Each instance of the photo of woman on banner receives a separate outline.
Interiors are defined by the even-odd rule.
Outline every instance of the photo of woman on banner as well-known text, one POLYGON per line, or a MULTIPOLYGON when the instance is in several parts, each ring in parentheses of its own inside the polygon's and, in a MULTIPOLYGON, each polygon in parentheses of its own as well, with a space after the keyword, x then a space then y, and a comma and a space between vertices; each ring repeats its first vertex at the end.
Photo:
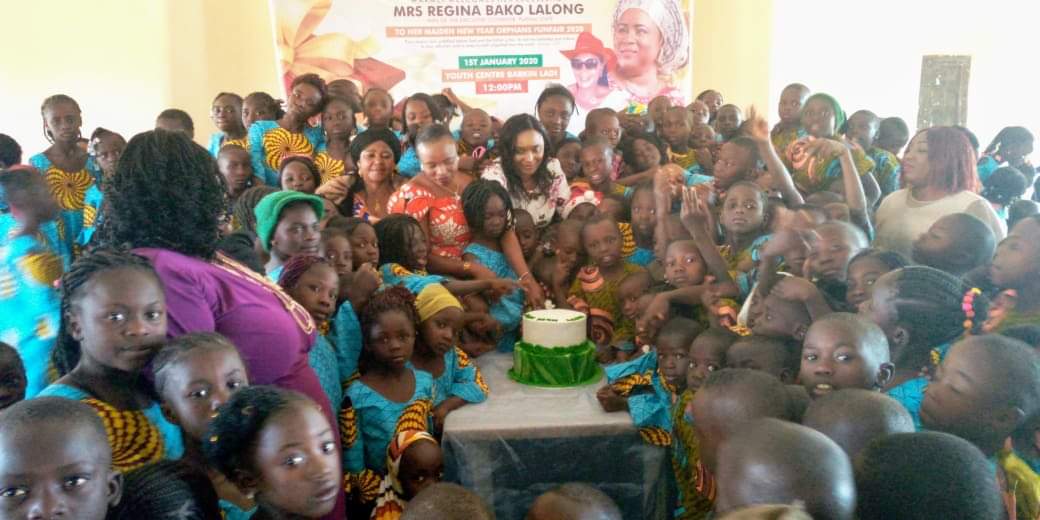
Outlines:
POLYGON ((656 96, 663 95, 672 99, 674 104, 685 105, 684 95, 672 82, 672 74, 689 62, 689 31, 677 0, 618 0, 613 19, 614 42, 613 48, 617 58, 617 67, 610 76, 613 87, 627 91, 629 100, 646 105, 656 96))
POLYGON ((608 73, 615 70, 617 62, 614 52, 604 47, 602 41, 588 32, 582 32, 578 36, 574 49, 560 51, 570 62, 575 83, 567 87, 574 96, 577 105, 583 112, 602 107, 618 109, 627 103, 627 95, 622 91, 610 88, 608 73))

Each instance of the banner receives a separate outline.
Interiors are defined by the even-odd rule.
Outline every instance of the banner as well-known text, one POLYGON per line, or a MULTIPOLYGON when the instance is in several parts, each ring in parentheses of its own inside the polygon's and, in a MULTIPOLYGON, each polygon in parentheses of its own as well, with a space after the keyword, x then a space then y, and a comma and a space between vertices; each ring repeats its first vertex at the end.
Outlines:
MULTIPOLYGON (((462 101, 502 118, 521 112, 533 113, 535 101, 546 84, 564 84, 576 96, 580 115, 597 106, 617 109, 646 105, 655 96, 664 95, 683 105, 690 101, 692 84, 690 60, 692 0, 271 0, 276 32, 278 56, 286 85, 297 75, 315 71, 327 81, 348 78, 364 89, 374 86, 389 89, 396 101, 418 92, 433 94, 449 87, 462 101)), ((573 117, 571 126, 583 124, 584 117, 573 117)))

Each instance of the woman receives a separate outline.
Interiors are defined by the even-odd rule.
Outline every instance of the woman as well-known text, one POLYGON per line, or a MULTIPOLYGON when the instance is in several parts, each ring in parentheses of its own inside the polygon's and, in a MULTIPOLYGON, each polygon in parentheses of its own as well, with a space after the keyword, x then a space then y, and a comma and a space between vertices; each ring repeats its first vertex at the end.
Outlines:
POLYGON ((616 56, 612 50, 604 48, 600 40, 588 32, 583 32, 578 36, 575 49, 560 51, 570 62, 575 80, 568 88, 574 96, 577 106, 583 110, 588 111, 602 106, 617 109, 627 104, 627 97, 622 91, 610 89, 607 77, 608 71, 613 71, 616 66, 616 56))
MULTIPOLYGON (((308 312, 273 283, 216 250, 219 235, 218 219, 223 211, 225 198, 223 184, 215 163, 207 151, 180 133, 157 130, 139 134, 130 140, 109 185, 101 234, 106 243, 131 245, 136 253, 150 259, 164 286, 167 300, 168 331, 171 337, 200 331, 217 332, 225 336, 239 349, 252 383, 274 385, 301 392, 319 404, 332 425, 337 424, 333 410, 308 362, 308 353, 316 338, 316 326, 308 312)), ((342 505, 336 509, 341 519, 342 505)))
POLYGON ((672 98, 672 105, 685 106, 684 97, 680 90, 668 81, 671 74, 688 63, 689 43, 688 31, 680 8, 676 0, 619 0, 613 18, 614 48, 619 66, 610 79, 616 87, 627 91, 631 102, 647 105, 654 97, 662 95, 672 98))
POLYGON ((322 112, 327 96, 326 84, 314 73, 299 76, 292 81, 288 109, 278 121, 256 121, 248 130, 249 150, 251 154, 255 174, 271 186, 279 186, 279 168, 283 157, 287 155, 306 155, 313 159, 318 149, 323 147, 325 137, 321 127, 310 127, 308 120, 322 112))
POLYGON ((345 175, 332 179, 320 187, 315 193, 334 202, 341 215, 358 217, 373 224, 389 213, 389 199, 400 186, 400 180, 395 171, 395 166, 401 155, 400 143, 391 131, 385 127, 361 132, 350 144, 350 155, 358 170, 358 175, 345 175))
POLYGON ((544 228, 557 217, 557 213, 571 196, 565 176, 557 160, 549 156, 550 137, 543 125, 528 114, 519 114, 511 117, 503 125, 498 143, 501 148, 500 156, 483 171, 482 178, 497 181, 509 192, 514 208, 526 209, 532 216, 537 228, 544 228))
POLYGON ((875 218, 877 226, 876 246, 911 256, 913 242, 943 216, 954 213, 968 213, 977 217, 990 226, 998 243, 1006 236, 1006 225, 998 216, 986 199, 976 193, 979 186, 973 152, 967 138, 961 131, 950 127, 936 127, 921 131, 911 140, 901 163, 902 179, 906 187, 889 195, 882 201, 875 218))
POLYGON ((576 106, 575 100, 571 91, 561 85, 555 84, 545 88, 539 96, 536 102, 536 112, 538 119, 548 136, 547 143, 551 143, 549 154, 552 156, 567 137, 577 137, 573 132, 581 132, 584 128, 584 121, 579 118, 573 118, 576 106))

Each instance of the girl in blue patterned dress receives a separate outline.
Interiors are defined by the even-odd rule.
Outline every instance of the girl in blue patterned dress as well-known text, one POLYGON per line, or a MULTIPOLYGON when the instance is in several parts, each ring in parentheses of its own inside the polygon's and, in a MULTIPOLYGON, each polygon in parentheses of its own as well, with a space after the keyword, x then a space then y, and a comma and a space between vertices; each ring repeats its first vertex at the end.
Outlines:
POLYGON ((57 237, 45 231, 56 231, 52 221, 59 216, 59 208, 50 196, 45 183, 37 171, 26 166, 4 171, 0 178, 0 205, 6 208, 0 219, 0 227, 10 228, 0 236, 0 341, 13 346, 22 360, 26 375, 25 398, 32 398, 49 384, 49 359, 54 346, 61 319, 59 294, 54 285, 64 270, 63 262, 57 251, 57 237))
POLYGON ((364 341, 360 377, 347 387, 340 414, 340 432, 344 453, 347 480, 357 502, 368 503, 375 499, 381 478, 386 472, 387 447, 395 434, 405 430, 429 430, 429 419, 435 396, 433 378, 426 372, 412 368, 409 362, 413 354, 419 323, 413 296, 404 287, 388 287, 372 297, 361 313, 360 322, 364 341))
POLYGON ((304 155, 313 159, 324 143, 324 130, 319 126, 313 127, 309 125, 308 120, 321 112, 327 99, 327 92, 325 82, 315 74, 305 74, 293 79, 287 110, 281 118, 276 121, 263 120, 257 121, 248 129, 248 149, 252 156, 254 172, 270 186, 279 187, 279 168, 284 157, 290 155, 304 155))
POLYGON ((242 116, 243 100, 238 94, 226 92, 220 92, 214 99, 211 106, 210 116, 213 123, 218 129, 210 138, 208 149, 211 155, 216 159, 221 148, 226 145, 237 145, 247 150, 249 149, 249 143, 247 137, 247 129, 244 125, 242 116))
POLYGON ((480 403, 486 399, 489 390, 478 367, 472 363, 468 355, 457 346, 458 336, 463 326, 464 310, 461 303, 440 284, 429 284, 416 297, 416 306, 420 321, 420 329, 411 361, 415 367, 428 373, 434 378, 435 394, 433 413, 433 423, 435 431, 442 431, 447 414, 469 403, 480 403))
POLYGON ((72 250, 83 226, 85 197, 88 190, 101 179, 101 171, 94 159, 78 145, 82 123, 81 111, 76 101, 67 95, 58 94, 45 99, 41 108, 45 136, 52 144, 45 151, 30 158, 29 163, 44 175, 54 198, 62 210, 59 226, 63 233, 67 249, 72 250))

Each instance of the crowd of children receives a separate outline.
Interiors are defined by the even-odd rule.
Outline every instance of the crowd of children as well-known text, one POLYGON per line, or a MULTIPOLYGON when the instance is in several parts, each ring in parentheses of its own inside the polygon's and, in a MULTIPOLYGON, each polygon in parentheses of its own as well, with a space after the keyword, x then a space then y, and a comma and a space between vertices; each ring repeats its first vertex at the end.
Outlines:
MULTIPOLYGON (((66 94, 49 96, 40 109, 49 148, 25 160, 16 140, 0 133, 0 518, 343 518, 494 518, 473 492, 445 482, 440 438, 451 412, 493 395, 476 363, 487 352, 510 352, 519 339, 523 310, 551 306, 584 312, 607 380, 595 393, 605 412, 628 412, 643 441, 671 454, 674 518, 974 518, 1040 518, 1040 187, 1030 156, 1034 137, 1023 127, 1006 127, 984 149, 966 127, 932 127, 911 135, 905 122, 863 109, 847 115, 835 98, 798 83, 783 88, 774 127, 754 108, 743 110, 710 89, 684 108, 663 95, 642 106, 591 109, 579 136, 566 131, 578 105, 566 87, 550 85, 529 113, 499 119, 465 104, 449 90, 395 101, 388 91, 306 74, 293 79, 286 103, 264 93, 219 93, 212 101, 213 134, 203 166, 190 162, 194 124, 181 109, 163 110, 154 130, 130 140, 100 127, 81 148, 81 106, 66 94), (301 330, 303 364, 314 392, 256 368, 267 362, 220 327, 248 327, 253 299, 184 300, 195 275, 162 265, 164 247, 194 256, 272 295, 284 322, 301 330), (212 229, 211 236, 192 236, 193 252, 152 236, 144 245, 123 242, 136 224, 111 206, 146 195, 129 178, 146 156, 154 169, 196 173, 206 199, 187 212, 136 213, 175 233, 181 217, 186 229, 212 229), (198 306, 209 321, 184 317, 184 306, 198 306)), ((571 482, 548 491, 531 504, 527 519, 621 519, 619 508, 599 490, 571 482)))

